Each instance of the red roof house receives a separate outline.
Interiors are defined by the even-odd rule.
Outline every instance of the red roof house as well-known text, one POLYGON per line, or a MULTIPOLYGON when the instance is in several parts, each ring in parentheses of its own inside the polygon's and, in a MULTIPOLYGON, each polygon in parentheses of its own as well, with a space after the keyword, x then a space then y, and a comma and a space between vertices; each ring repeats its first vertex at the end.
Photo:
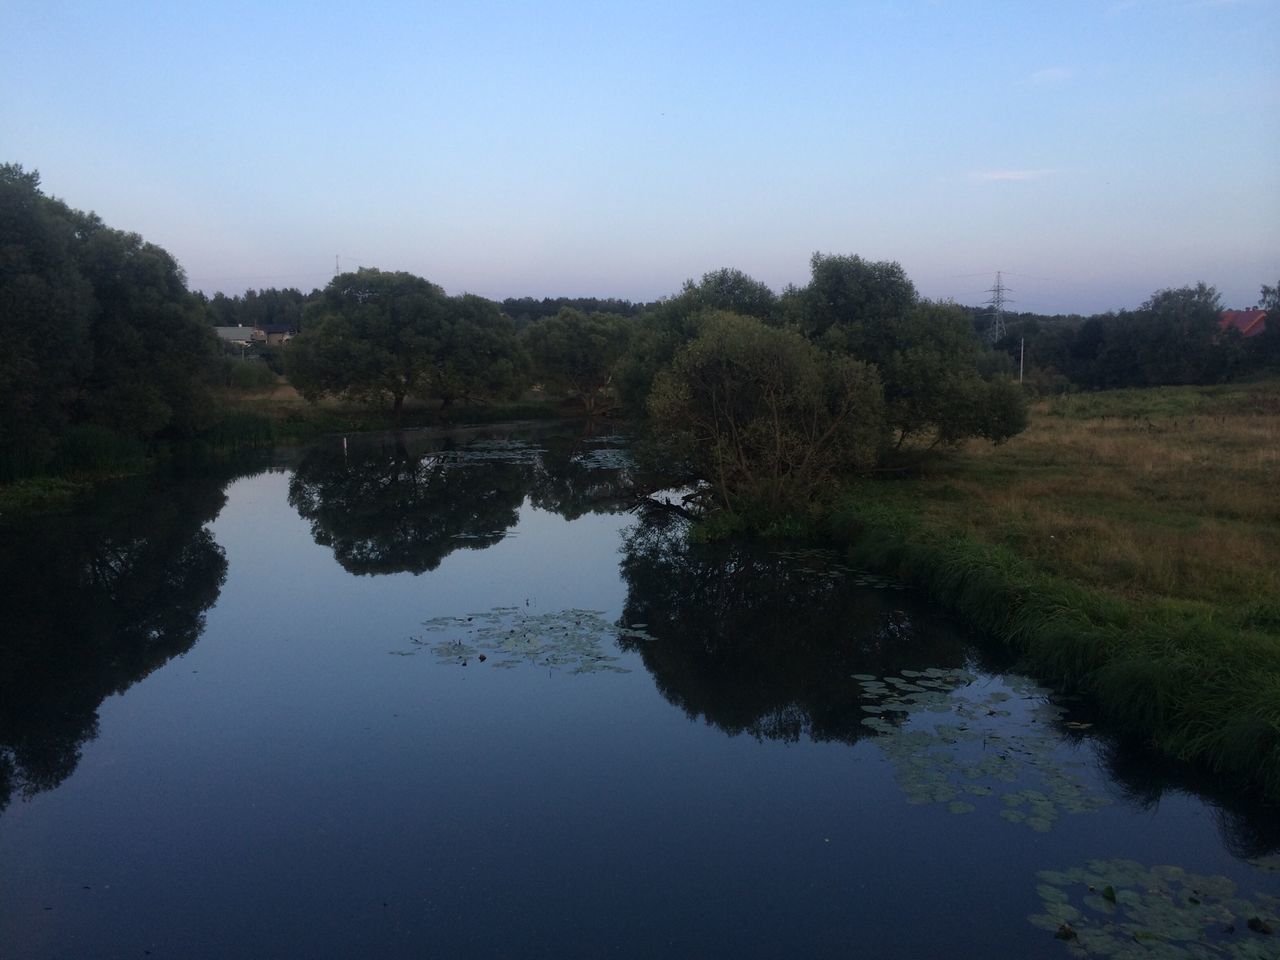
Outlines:
POLYGON ((1262 333, 1266 327, 1267 311, 1259 309, 1249 310, 1225 310, 1221 312, 1219 322, 1220 328, 1224 330, 1234 328, 1239 331, 1242 337, 1249 338, 1262 333))

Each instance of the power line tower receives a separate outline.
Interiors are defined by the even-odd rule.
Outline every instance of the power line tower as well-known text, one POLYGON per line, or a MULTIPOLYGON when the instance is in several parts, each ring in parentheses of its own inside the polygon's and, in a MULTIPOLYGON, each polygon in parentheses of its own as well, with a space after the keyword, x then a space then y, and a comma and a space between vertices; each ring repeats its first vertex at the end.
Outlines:
POLYGON ((987 332, 988 339, 993 345, 1008 334, 1004 316, 1006 304, 1013 302, 1007 298, 1008 289, 1003 283, 1001 270, 997 272, 994 286, 987 291, 991 295, 991 299, 986 303, 990 308, 991 323, 987 332))

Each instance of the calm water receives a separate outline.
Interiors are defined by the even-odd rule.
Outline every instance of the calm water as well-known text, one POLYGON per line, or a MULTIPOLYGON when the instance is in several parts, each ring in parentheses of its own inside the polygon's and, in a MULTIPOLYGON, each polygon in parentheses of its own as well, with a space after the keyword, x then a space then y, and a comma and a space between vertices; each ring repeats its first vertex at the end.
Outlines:
POLYGON ((491 430, 442 438, 330 441, 264 465, 121 485, 80 515, 0 529, 0 957, 858 957, 1278 956, 1280 817, 1142 758, 972 641, 910 592, 846 569, 822 551, 691 547, 671 514, 626 511, 627 462, 622 441, 491 430), (1054 938, 1064 921, 1077 939, 1054 938))

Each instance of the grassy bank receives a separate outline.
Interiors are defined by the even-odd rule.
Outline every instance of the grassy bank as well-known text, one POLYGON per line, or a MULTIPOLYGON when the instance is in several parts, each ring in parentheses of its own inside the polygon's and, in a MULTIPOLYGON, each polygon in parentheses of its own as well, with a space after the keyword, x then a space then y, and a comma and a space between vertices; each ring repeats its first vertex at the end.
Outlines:
MULTIPOLYGON (((389 409, 328 400, 311 405, 285 382, 258 389, 225 389, 216 398, 217 413, 211 426, 192 440, 143 442, 121 438, 97 427, 75 427, 59 440, 59 453, 41 474, 0 483, 0 519, 65 507, 101 480, 144 472, 170 457, 234 456, 280 443, 299 443, 329 434, 393 430, 397 426, 389 409)), ((572 414, 553 403, 536 400, 475 405, 459 404, 443 409, 439 404, 407 401, 400 427, 406 429, 506 422, 518 420, 553 420, 572 414)))
POLYGON ((1280 382, 1212 388, 1174 388, 1069 396, 1037 404, 1029 431, 1001 448, 973 444, 914 479, 854 484, 830 517, 831 531, 861 564, 896 573, 919 585, 970 623, 1005 640, 1026 656, 1035 670, 1091 694, 1111 723, 1173 755, 1255 784, 1280 800, 1280 382))
MULTIPOLYGON (((365 406, 327 398, 314 405, 302 398, 292 386, 282 382, 262 390, 229 390, 220 398, 220 404, 230 415, 255 418, 275 441, 299 441, 335 433, 392 430, 397 426, 388 407, 365 406)), ((444 408, 437 402, 426 402, 406 399, 400 428, 407 429, 455 424, 495 423, 517 420, 539 420, 560 418, 564 414, 556 404, 543 401, 496 402, 481 405, 459 404, 444 408)))

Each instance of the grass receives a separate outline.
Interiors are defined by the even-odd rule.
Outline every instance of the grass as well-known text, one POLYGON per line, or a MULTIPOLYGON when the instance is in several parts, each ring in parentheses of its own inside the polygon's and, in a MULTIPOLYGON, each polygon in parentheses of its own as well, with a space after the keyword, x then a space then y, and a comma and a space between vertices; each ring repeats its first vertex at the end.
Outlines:
MULTIPOLYGON (((394 429, 396 425, 388 407, 367 406, 329 398, 313 404, 301 397, 293 387, 282 381, 265 389, 226 391, 219 399, 221 405, 231 413, 251 414, 268 422, 274 439, 295 441, 309 439, 326 434, 394 429)), ((564 414, 555 404, 539 400, 478 405, 459 405, 443 409, 439 403, 406 399, 400 427, 407 429, 452 423, 457 424, 487 423, 531 419, 556 419, 564 414)))
POLYGON ((87 482, 60 478, 43 477, 13 481, 0 485, 0 521, 24 514, 62 509, 68 506, 83 492, 92 485, 87 482))
POLYGON ((1280 382, 1207 388, 1168 388, 1062 397, 1036 404, 1028 431, 1000 448, 974 443, 913 479, 855 483, 830 518, 833 532, 868 566, 891 570, 921 585, 969 622, 1008 641, 1041 672, 1088 691, 1118 726, 1168 752, 1260 786, 1280 800, 1280 412, 1280 382))

